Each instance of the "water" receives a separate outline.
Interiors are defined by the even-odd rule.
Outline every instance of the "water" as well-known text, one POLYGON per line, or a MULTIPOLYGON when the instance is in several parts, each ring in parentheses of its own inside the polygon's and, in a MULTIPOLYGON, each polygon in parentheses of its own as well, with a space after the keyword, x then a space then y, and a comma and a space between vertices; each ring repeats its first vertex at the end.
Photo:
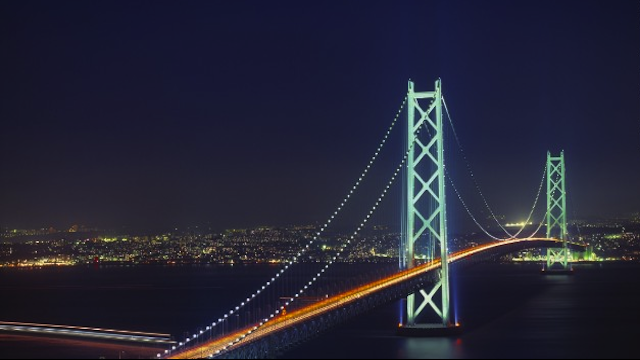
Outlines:
MULTIPOLYGON (((388 304, 332 330, 283 356, 289 358, 488 358, 578 357, 585 358, 640 357, 640 350, 636 350, 636 326, 640 326, 640 264, 579 265, 574 276, 541 276, 538 265, 514 264, 480 264, 456 271, 452 285, 456 301, 454 305, 465 332, 458 338, 415 339, 395 337, 398 318, 398 303, 388 304)), ((177 339, 218 317, 245 297, 277 269, 265 266, 194 266, 162 267, 143 267, 67 268, 34 270, 0 269, 0 320, 94 326, 174 334, 177 339)), ((132 358, 152 356, 158 351, 137 345, 101 344, 84 341, 37 338, 0 334, 0 358, 132 358)))
MULTIPOLYGON (((266 274, 273 274, 277 268, 270 266, 145 266, 131 267, 125 266, 48 268, 36 270, 12 269, 0 269, 0 320, 85 326, 172 334, 178 340, 183 340, 187 332, 192 332, 229 309, 265 280, 266 274)), ((41 338, 33 339, 0 334, 0 358, 149 358, 159 351, 138 345, 117 347, 84 341, 73 342, 51 339, 45 341, 41 338)))
POLYGON ((572 276, 541 276, 538 265, 516 265, 482 264, 459 270, 453 285, 457 294, 455 306, 458 310, 458 318, 465 328, 463 334, 457 338, 400 338, 395 336, 392 327, 397 324, 397 304, 388 305, 340 327, 287 354, 287 358, 307 357, 314 358, 583 358, 639 358, 640 352, 636 345, 640 322, 640 264, 613 264, 576 266, 576 273, 572 276))

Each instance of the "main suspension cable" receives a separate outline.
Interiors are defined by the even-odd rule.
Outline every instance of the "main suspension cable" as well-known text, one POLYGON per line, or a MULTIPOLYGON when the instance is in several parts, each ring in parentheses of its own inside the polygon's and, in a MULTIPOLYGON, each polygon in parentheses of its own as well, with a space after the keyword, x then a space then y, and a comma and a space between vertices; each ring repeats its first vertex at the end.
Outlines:
MULTIPOLYGON (((364 180, 381 152, 397 122, 405 106, 408 96, 405 96, 392 122, 368 163, 354 184, 333 213, 321 227, 307 244, 291 259, 269 280, 244 301, 232 309, 210 325, 206 327, 206 332, 218 326, 240 310, 246 306, 278 280, 288 269, 298 262, 299 257, 307 252, 311 247, 320 237, 349 201, 359 186, 364 180)), ((195 333, 193 338, 187 337, 184 342, 180 342, 176 347, 165 353, 167 354, 189 344, 191 342, 206 334, 205 330, 195 333)))
MULTIPOLYGON (((465 152, 452 120, 452 118, 448 109, 444 95, 442 100, 456 142, 464 160, 467 169, 473 181, 475 187, 482 199, 485 206, 491 215, 493 219, 504 232, 511 239, 517 238, 529 223, 530 222, 538 202, 541 192, 546 174, 546 166, 545 166, 540 184, 534 202, 527 219, 515 234, 511 234, 500 222, 490 206, 476 179, 469 160, 465 152)), ((477 223, 474 216, 473 221, 477 223)), ((469 211, 465 204, 465 208, 469 211)), ((456 191, 459 196, 461 195, 456 191)))

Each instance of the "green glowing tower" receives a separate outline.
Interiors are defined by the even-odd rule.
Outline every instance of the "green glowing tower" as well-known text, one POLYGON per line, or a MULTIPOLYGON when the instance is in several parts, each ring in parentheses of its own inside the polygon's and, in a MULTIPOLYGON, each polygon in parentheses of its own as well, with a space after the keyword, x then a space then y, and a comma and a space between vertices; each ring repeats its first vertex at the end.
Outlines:
POLYGON ((408 154, 404 195, 404 209, 406 218, 404 222, 400 264, 405 269, 414 268, 416 258, 416 242, 420 239, 430 242, 427 247, 435 249, 435 254, 430 253, 426 260, 441 259, 442 266, 437 283, 429 290, 422 290, 408 296, 406 300, 406 318, 400 329, 406 335, 419 335, 423 332, 453 328, 450 317, 450 301, 446 214, 442 110, 442 95, 441 80, 436 80, 435 91, 415 92, 413 82, 409 81, 408 86, 407 106, 408 116, 407 145, 406 150, 408 154), (435 314, 427 314, 427 309, 432 309, 435 314), (422 300, 420 304, 415 301, 419 295, 422 300))
POLYGON ((547 162, 547 238, 553 237, 563 240, 563 248, 547 249, 547 261, 546 270, 552 270, 556 269, 562 271, 569 271, 569 266, 568 262, 569 256, 569 251, 567 245, 568 238, 567 233, 565 170, 564 151, 562 151, 559 156, 554 157, 548 151, 547 162), (561 265, 560 269, 556 264, 561 265))

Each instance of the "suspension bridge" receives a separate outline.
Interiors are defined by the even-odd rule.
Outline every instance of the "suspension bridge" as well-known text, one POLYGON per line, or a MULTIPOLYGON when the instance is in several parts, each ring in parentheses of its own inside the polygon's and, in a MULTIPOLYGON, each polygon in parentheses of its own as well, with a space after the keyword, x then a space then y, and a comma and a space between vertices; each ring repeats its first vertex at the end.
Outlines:
POLYGON ((366 166, 346 195, 327 220, 298 252, 258 289, 215 321, 211 322, 169 349, 157 354, 157 358, 261 358, 272 357, 352 317, 388 302, 403 298, 406 305, 399 318, 399 333, 406 336, 443 335, 456 332, 459 326, 451 309, 449 270, 451 266, 483 260, 527 249, 547 249, 547 261, 544 270, 548 273, 564 273, 572 271, 568 260, 571 250, 580 250, 584 245, 570 242, 567 227, 564 151, 554 156, 549 152, 537 194, 527 220, 517 232, 511 233, 498 220, 476 181, 457 134, 443 95, 441 80, 436 80, 433 91, 416 91, 413 82, 409 81, 407 95, 386 133, 366 166), (359 235, 383 201, 397 178, 403 178, 402 195, 403 199, 401 232, 397 265, 384 267, 376 274, 358 274, 356 281, 352 273, 349 283, 340 282, 332 271, 354 245, 368 240, 359 235), (327 230, 342 212, 367 176, 403 113, 407 118, 404 154, 388 181, 351 235, 344 237, 326 262, 311 261, 306 254, 322 244, 327 230), (443 114, 445 113, 474 184, 492 218, 505 235, 496 236, 479 222, 462 196, 445 166, 443 114), (448 242, 446 190, 450 187, 474 222, 491 242, 452 252, 448 242), (547 187, 547 209, 536 229, 528 236, 521 235, 532 218, 546 178, 547 187), (545 224, 545 236, 538 235, 545 224), (419 242, 426 251, 418 250, 419 242))

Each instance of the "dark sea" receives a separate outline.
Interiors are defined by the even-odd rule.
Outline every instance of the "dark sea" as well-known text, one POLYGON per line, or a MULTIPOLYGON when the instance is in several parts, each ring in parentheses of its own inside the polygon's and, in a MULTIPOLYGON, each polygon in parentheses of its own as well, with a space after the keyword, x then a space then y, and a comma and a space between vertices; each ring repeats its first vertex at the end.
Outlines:
MULTIPOLYGON (((456 317, 463 327, 463 334, 452 338, 405 338, 396 336, 400 303, 391 303, 361 316, 316 338, 285 354, 284 358, 602 358, 640 358, 640 264, 614 263, 575 265, 575 275, 542 276, 538 264, 508 264, 486 263, 453 270, 452 287, 456 317)), ((212 266, 118 266, 29 269, 0 269, 0 321, 14 321, 87 326, 173 334, 178 340, 215 319, 246 297, 276 271, 276 266, 212 266)), ((151 358, 160 350, 135 344, 99 343, 90 341, 0 334, 0 358, 151 358)))

